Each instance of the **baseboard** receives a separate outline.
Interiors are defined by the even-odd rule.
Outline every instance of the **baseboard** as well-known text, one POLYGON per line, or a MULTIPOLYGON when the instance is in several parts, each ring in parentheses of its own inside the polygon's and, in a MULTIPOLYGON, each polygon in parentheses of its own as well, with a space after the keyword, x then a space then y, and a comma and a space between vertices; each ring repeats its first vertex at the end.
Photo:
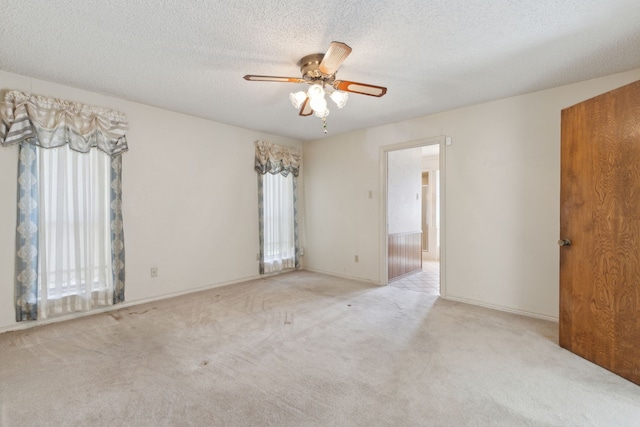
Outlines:
POLYGON ((341 274, 337 273, 314 268, 304 267, 303 271, 307 271, 326 275, 338 277, 346 279, 355 280, 359 281, 373 284, 380 285, 379 281, 369 279, 355 276, 341 274))
POLYGON ((34 327, 76 319, 94 315, 136 306, 144 304, 163 300, 189 294, 208 290, 216 288, 259 279, 263 276, 257 275, 240 279, 212 284, 193 289, 152 297, 134 301, 128 301, 107 307, 93 309, 89 311, 73 313, 68 315, 41 320, 18 322, 12 325, 0 327, 0 334, 13 331, 28 329, 34 327))
POLYGON ((524 310, 516 309, 509 307, 493 304, 462 298, 447 296, 441 296, 441 299, 455 302, 459 302, 491 309, 506 312, 525 316, 554 322, 558 323, 559 319, 558 317, 550 316, 524 310))

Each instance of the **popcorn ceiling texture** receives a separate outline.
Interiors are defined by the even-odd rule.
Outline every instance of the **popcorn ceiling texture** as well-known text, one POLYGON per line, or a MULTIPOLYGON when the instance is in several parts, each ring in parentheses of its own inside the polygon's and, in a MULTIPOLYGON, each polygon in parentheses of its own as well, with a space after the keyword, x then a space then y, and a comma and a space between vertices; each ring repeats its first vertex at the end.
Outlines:
POLYGON ((309 140, 323 137, 321 122, 317 117, 299 117, 288 100, 289 91, 305 90, 307 85, 243 81, 245 73, 299 77, 298 60, 306 54, 324 52, 332 40, 348 43, 354 50, 338 72, 338 78, 389 87, 387 95, 380 99, 352 94, 344 110, 333 107, 328 120, 330 135, 360 129, 634 69, 640 67, 640 3, 636 0, 543 0, 532 2, 505 0, 484 1, 478 0, 375 0, 307 2, 295 0, 263 1, 117 1, 61 0, 49 3, 36 0, 0 0, 0 69, 258 131, 309 140))

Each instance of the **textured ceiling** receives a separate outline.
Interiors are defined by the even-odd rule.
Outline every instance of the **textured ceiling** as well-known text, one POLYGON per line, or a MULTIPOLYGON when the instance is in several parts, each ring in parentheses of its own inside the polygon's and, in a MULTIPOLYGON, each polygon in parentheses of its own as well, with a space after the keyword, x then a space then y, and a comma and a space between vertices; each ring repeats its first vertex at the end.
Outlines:
POLYGON ((298 116, 288 100, 288 92, 307 89, 305 84, 250 82, 241 79, 245 73, 299 77, 298 59, 307 54, 324 52, 332 40, 345 42, 354 49, 338 72, 338 78, 388 87, 388 94, 381 98, 352 94, 344 110, 333 107, 327 122, 330 135, 416 117, 491 100, 571 83, 640 67, 640 1, 636 0, 358 0, 328 0, 318 3, 295 0, 248 1, 186 0, 181 1, 123 0, 0 0, 0 69, 259 131, 306 140, 323 138, 320 118, 298 116))

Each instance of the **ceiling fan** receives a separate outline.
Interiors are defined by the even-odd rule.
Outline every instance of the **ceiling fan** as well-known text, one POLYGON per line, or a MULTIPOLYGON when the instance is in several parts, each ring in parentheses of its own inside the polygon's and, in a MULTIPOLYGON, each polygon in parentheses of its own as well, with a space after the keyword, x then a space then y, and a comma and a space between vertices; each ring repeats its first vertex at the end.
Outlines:
POLYGON ((336 103, 338 108, 342 108, 346 103, 349 93, 353 93, 379 97, 383 96, 388 88, 368 84, 336 79, 337 70, 352 51, 351 47, 344 43, 333 41, 325 54, 320 53, 307 55, 300 59, 298 64, 303 77, 286 77, 255 75, 245 75, 244 79, 250 81, 282 82, 291 83, 307 83, 311 86, 306 93, 302 91, 290 94, 290 99, 294 107, 299 110, 299 116, 308 116, 314 114, 322 119, 324 131, 327 134, 326 119, 329 113, 325 96, 328 88, 331 99, 336 103))

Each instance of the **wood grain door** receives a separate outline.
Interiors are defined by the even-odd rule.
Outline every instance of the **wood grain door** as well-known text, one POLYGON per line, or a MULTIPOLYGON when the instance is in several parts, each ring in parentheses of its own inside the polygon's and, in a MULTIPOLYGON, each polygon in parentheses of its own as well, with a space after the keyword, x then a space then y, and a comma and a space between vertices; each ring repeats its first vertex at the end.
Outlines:
POLYGON ((635 383, 640 385, 640 85, 639 81, 562 110, 561 142, 561 245, 563 239, 570 240, 570 245, 560 247, 560 345, 565 348, 635 383))

